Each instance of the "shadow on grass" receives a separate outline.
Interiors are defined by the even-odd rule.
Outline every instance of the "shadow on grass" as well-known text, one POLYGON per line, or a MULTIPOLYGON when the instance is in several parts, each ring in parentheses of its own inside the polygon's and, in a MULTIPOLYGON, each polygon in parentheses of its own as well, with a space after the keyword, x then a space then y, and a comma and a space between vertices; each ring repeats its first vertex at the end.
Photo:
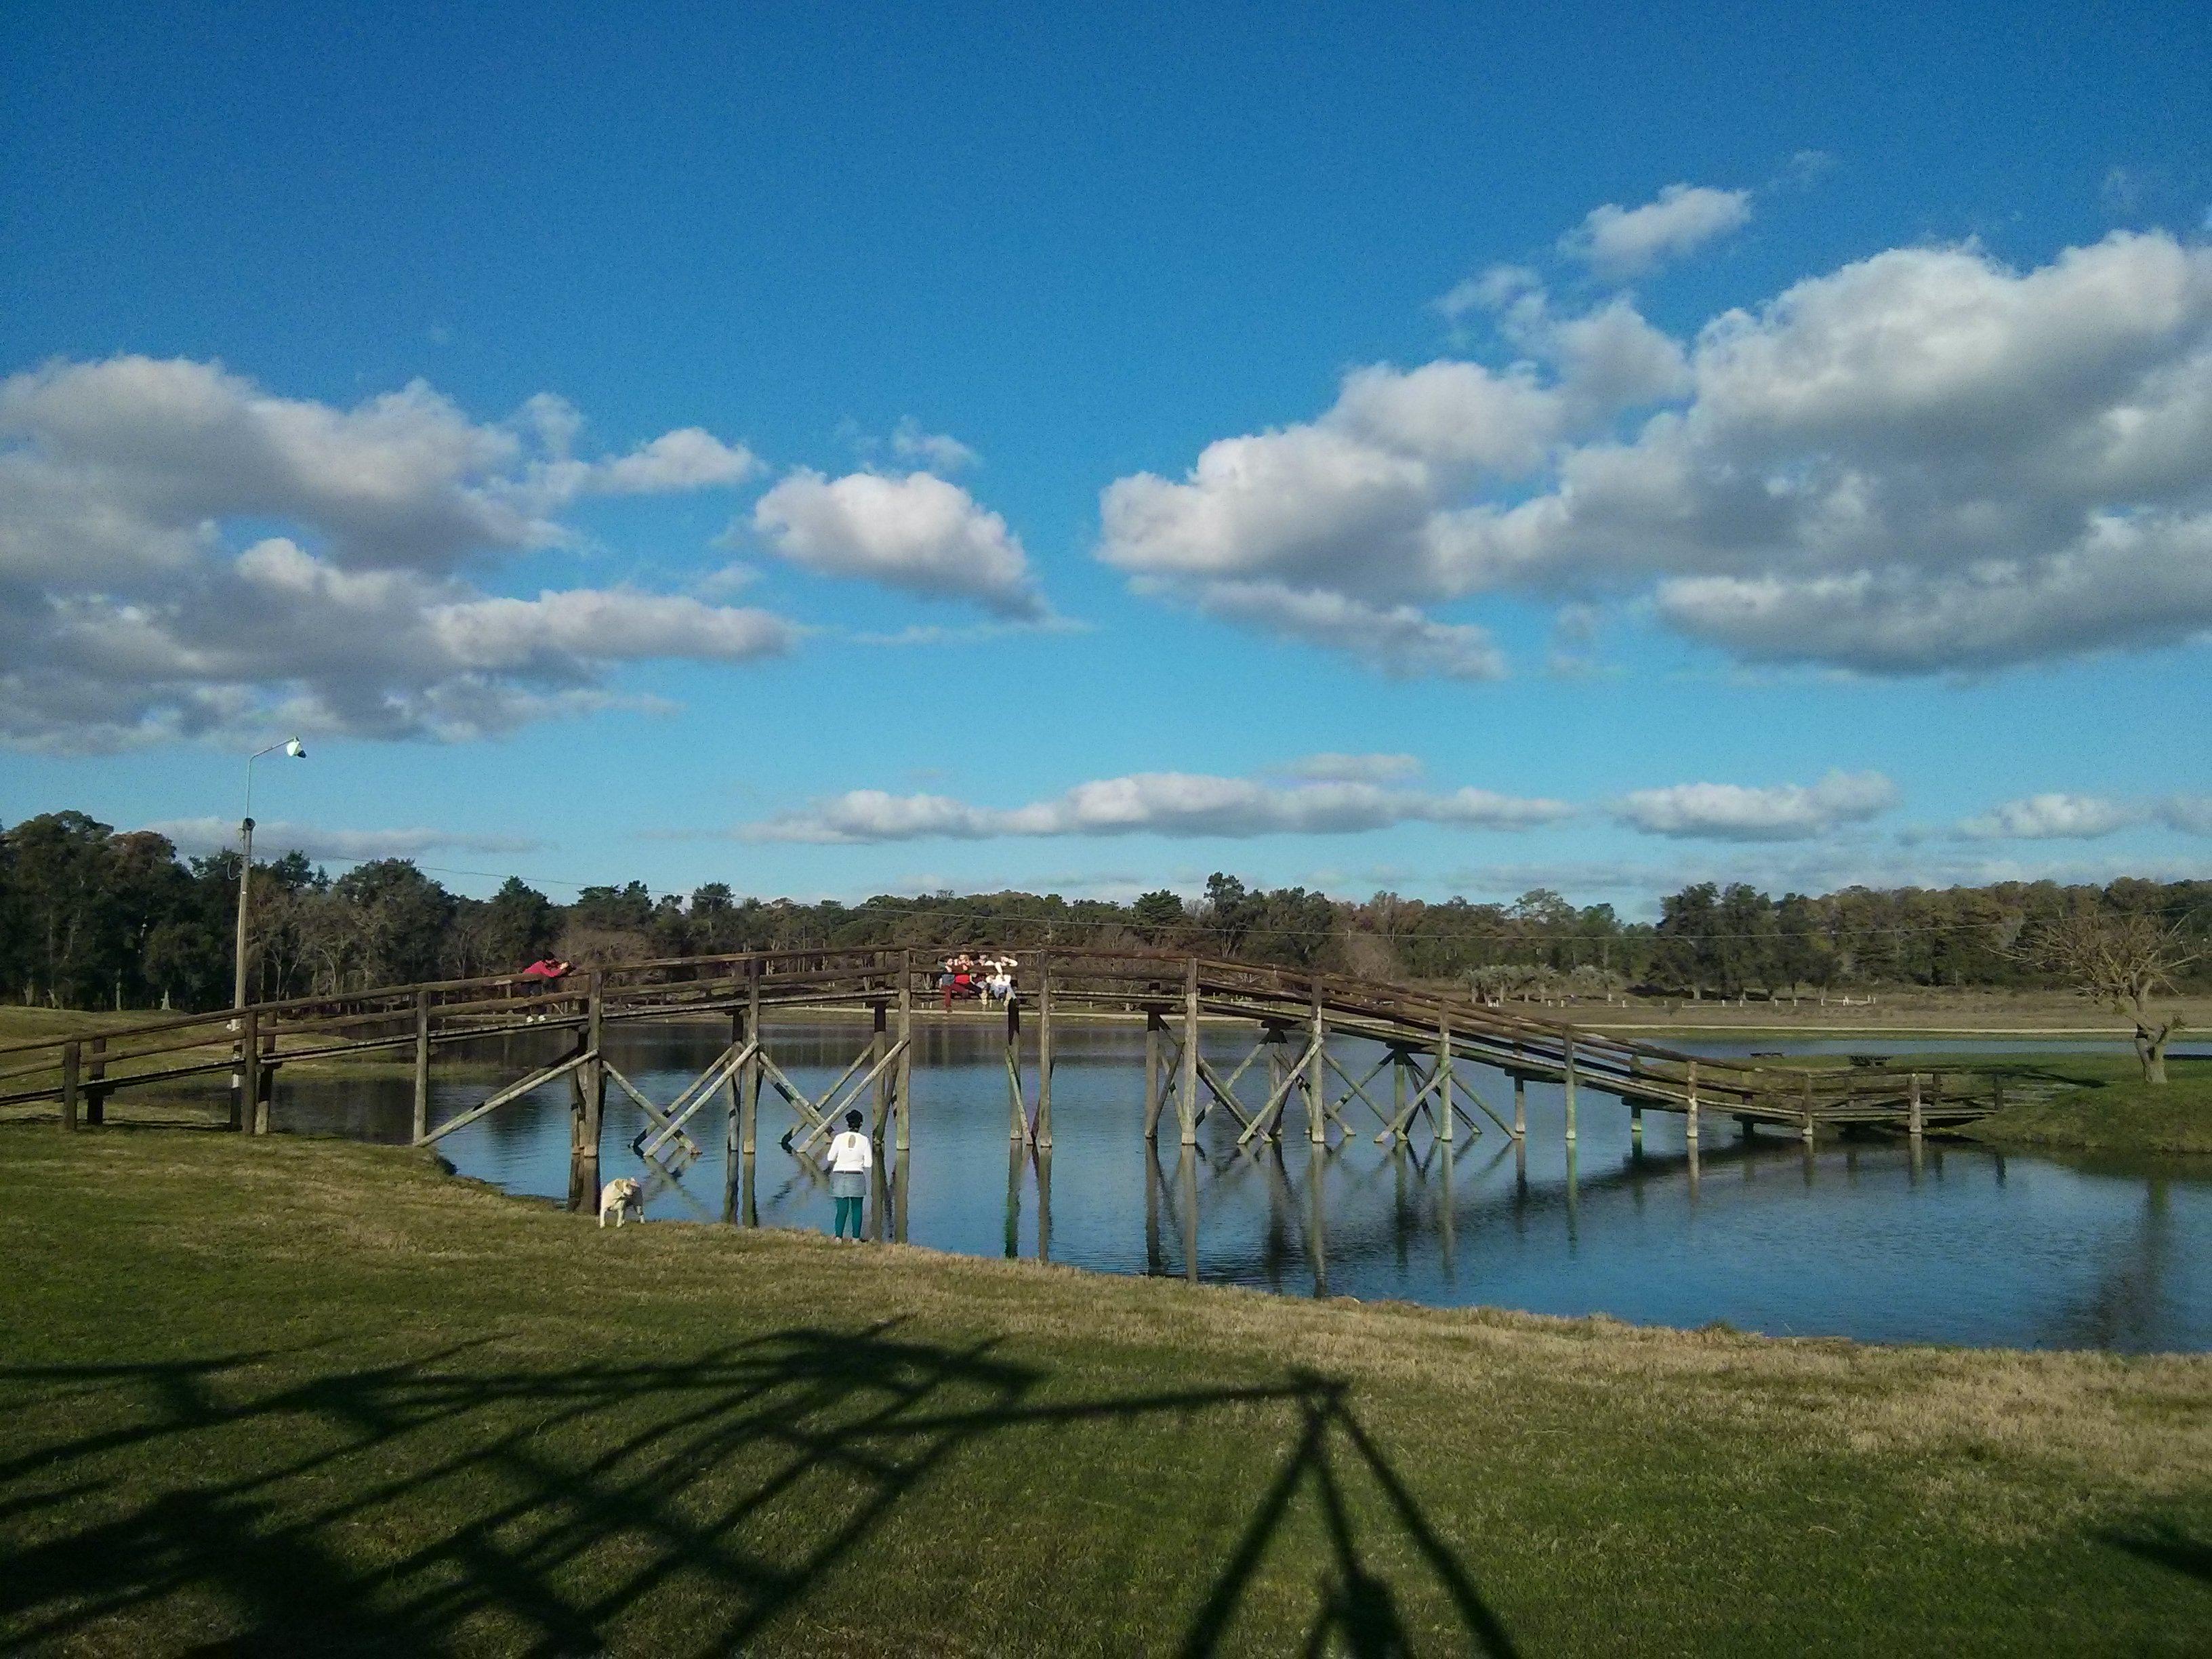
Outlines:
POLYGON ((2158 1522, 2128 1530, 2107 1531, 2100 1535, 2105 1541, 2120 1550, 2212 1585, 2212 1543, 2193 1537, 2171 1523, 2158 1522))
MULTIPOLYGON (((1024 1429, 1224 1415, 1219 1431, 1252 1444, 1252 1407, 1279 1407, 1291 1430, 1287 1450, 1176 1642, 1189 1656, 1239 1644, 1240 1612, 1304 1498, 1323 1539, 1273 1575, 1315 1573, 1304 1651, 1396 1656, 1431 1645, 1510 1655, 1510 1637, 1333 1379, 1300 1375, 1262 1385, 1072 1400, 1044 1397, 1048 1373, 997 1356, 989 1342, 959 1349, 903 1339, 888 1324, 863 1333, 792 1329, 688 1361, 500 1370, 459 1346, 390 1367, 267 1384, 268 1370, 297 1356, 117 1367, 0 1369, 0 1393, 15 1399, 124 1394, 127 1418, 0 1462, 1 1645, 106 1645, 166 1632, 161 1645, 252 1652, 440 1652, 462 1642, 558 1655, 605 1652, 633 1617, 668 1631, 655 1644, 672 1651, 735 1652, 775 1638, 774 1626, 900 1511, 908 1528, 929 1524, 927 1483, 959 1454, 1018 1455, 992 1443, 1024 1429), (680 1593, 680 1613, 653 1607, 655 1596, 680 1593), (1422 1597, 1415 1629, 1401 1604, 1409 1592, 1422 1597)), ((969 1494, 952 1510, 1001 1534, 1011 1529, 969 1494)))

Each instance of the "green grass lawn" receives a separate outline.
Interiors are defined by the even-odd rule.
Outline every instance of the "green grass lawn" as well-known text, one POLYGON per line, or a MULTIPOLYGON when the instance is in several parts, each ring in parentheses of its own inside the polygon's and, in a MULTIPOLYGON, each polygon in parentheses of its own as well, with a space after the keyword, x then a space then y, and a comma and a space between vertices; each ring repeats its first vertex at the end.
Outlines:
POLYGON ((0 1297, 0 1650, 86 1651, 979 1654, 2201 1651, 2212 1622, 2212 1359, 1882 1348, 1337 1303, 691 1225, 610 1229, 447 1177, 422 1154, 333 1142, 122 1129, 82 1134, 0 1127, 5 1261, 0 1297))
MULTIPOLYGON (((2212 1154, 2212 1060, 2168 1059, 2168 1083, 2155 1087, 2142 1081, 2140 1068, 2130 1056, 2069 1056, 2032 1062, 2022 1098, 1999 1113, 1960 1131, 1968 1138, 1999 1145, 2088 1151, 2212 1154)), ((2021 1067, 2018 1061, 1981 1062, 1982 1068, 2021 1067)))

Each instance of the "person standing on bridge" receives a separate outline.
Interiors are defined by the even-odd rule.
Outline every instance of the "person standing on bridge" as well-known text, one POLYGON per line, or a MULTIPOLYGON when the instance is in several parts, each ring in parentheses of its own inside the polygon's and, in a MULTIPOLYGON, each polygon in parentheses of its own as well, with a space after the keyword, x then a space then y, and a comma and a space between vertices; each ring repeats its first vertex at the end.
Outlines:
POLYGON ((863 1212, 873 1164, 872 1145, 862 1131, 863 1115, 857 1109, 846 1113, 846 1129, 833 1138, 824 1160, 836 1206, 833 1237, 842 1243, 849 1218, 853 1242, 860 1243, 863 1212))

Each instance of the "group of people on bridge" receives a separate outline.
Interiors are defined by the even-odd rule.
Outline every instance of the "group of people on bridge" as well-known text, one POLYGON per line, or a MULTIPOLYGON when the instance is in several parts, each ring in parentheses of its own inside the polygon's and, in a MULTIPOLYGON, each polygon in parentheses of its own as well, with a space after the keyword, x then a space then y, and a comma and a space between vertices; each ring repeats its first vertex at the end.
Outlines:
POLYGON ((955 998, 977 998, 988 1004, 1009 1005, 1016 997, 1014 977, 1018 960, 1012 955, 993 955, 961 952, 945 958, 940 965, 939 984, 945 1012, 950 1012, 955 998))

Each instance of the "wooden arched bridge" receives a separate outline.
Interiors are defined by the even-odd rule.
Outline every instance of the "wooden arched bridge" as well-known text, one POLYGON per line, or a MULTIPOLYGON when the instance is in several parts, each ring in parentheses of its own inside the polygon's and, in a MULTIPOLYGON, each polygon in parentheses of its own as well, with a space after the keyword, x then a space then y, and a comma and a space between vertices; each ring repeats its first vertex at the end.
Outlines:
MULTIPOLYGON (((939 997, 936 958, 913 949, 856 948, 675 958, 579 970, 558 983, 504 975, 270 1002, 0 1048, 0 1108, 52 1101, 65 1131, 100 1122, 118 1091, 228 1077, 232 1127, 265 1133, 273 1082, 288 1064, 383 1050, 412 1056, 415 1141, 428 1145, 546 1085, 567 1080, 572 1107, 571 1205, 588 1206, 598 1190, 601 1119, 610 1086, 629 1095, 647 1120, 641 1152, 699 1151, 694 1132, 718 1102, 732 1167, 756 1152, 763 1101, 789 1117, 776 1139, 801 1153, 824 1140, 845 1111, 867 1099, 877 1138, 908 1148, 915 1022, 939 997), (602 1036, 612 1024, 703 1018, 726 1021, 727 1042, 713 1062, 669 1102, 652 1101, 605 1057, 602 1036), (442 1122, 430 1122, 431 1071, 440 1051, 526 1031, 568 1033, 568 1050, 442 1122), (776 1014, 830 1009, 866 1011, 867 1034, 841 1076, 817 1097, 800 1090, 773 1057, 776 1014)), ((1050 1147, 1054 1013, 1111 1011, 1145 1021, 1144 1134, 1155 1139, 1164 1126, 1190 1146, 1208 1115, 1225 1114, 1242 1147, 1279 1138, 1287 1122, 1316 1144, 1370 1131, 1382 1142, 1425 1133, 1446 1143, 1488 1122, 1516 1139, 1526 1135, 1525 1086, 1531 1079, 1562 1087, 1566 1138, 1575 1139, 1580 1104, 1594 1092, 1624 1103, 1635 1136, 1647 1109, 1680 1114, 1693 1144, 1708 1114, 1792 1129, 1809 1141, 1825 1127, 1888 1126, 1917 1138, 1928 1126, 1964 1122, 2002 1106, 2003 1078, 1869 1066, 1814 1068, 1711 1060, 1489 1006, 1451 992, 1198 957, 1124 951, 1052 950, 1027 957, 1004 1018, 1010 1139, 1050 1147), (1243 1061, 1224 1073, 1200 1052, 1202 1022, 1238 1022, 1256 1038, 1243 1061), (1357 1076, 1334 1037, 1368 1039, 1382 1053, 1357 1076)))

